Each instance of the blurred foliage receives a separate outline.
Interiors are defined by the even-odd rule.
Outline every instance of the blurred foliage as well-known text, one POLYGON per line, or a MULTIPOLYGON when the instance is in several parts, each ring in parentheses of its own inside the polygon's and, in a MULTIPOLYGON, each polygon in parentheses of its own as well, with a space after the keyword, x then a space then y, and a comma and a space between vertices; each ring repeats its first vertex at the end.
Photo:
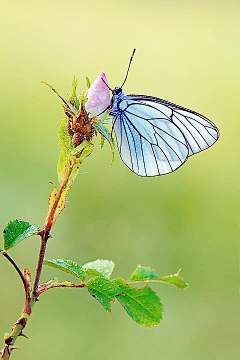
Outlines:
MULTIPOLYGON (((111 258, 117 265, 116 276, 129 276, 135 263, 150 264, 162 274, 171 273, 182 267, 182 275, 191 285, 187 292, 164 286, 154 285, 165 305, 164 320, 157 328, 143 329, 123 315, 119 303, 113 308, 113 316, 108 316, 85 292, 65 289, 53 289, 42 296, 26 329, 31 342, 19 338, 16 346, 22 350, 14 355, 18 360, 42 359, 44 350, 50 359, 65 359, 67 349, 69 358, 130 360, 152 358, 173 360, 177 358, 188 360, 237 359, 240 349, 238 332, 240 320, 239 281, 239 124, 240 110, 238 106, 240 74, 239 61, 240 2, 236 1, 131 1, 63 1, 14 1, 1 3, 1 129, 0 133, 1 155, 0 179, 1 183, 1 218, 2 230, 11 218, 27 219, 30 223, 43 225, 46 214, 48 196, 52 189, 50 181, 57 182, 56 164, 60 149, 57 145, 57 128, 64 115, 58 99, 40 81, 52 82, 63 96, 70 89, 73 75, 80 79, 79 88, 86 91, 85 75, 92 81, 103 70, 112 88, 122 83, 133 47, 137 49, 124 92, 157 96, 197 111, 208 117, 220 128, 220 140, 210 149, 189 159, 187 163, 173 174, 149 179, 139 178, 126 168, 116 152, 115 163, 111 166, 111 150, 106 146, 101 150, 97 143, 93 154, 82 164, 81 174, 69 193, 69 203, 54 228, 48 245, 47 258, 65 258, 76 259, 81 263, 98 258, 111 258)), ((1 256, 0 291, 1 316, 0 335, 8 331, 21 313, 24 300, 22 285, 10 265, 1 256)), ((38 236, 13 248, 11 254, 21 268, 27 267, 34 271, 39 247, 38 236)), ((41 281, 47 281, 52 275, 52 269, 45 267, 41 281)))

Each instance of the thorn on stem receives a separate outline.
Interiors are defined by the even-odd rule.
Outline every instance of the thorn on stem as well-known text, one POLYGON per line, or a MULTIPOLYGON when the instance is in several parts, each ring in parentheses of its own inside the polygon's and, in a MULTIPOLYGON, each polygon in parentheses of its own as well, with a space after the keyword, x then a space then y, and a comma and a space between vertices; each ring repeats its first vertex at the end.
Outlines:
POLYGON ((9 345, 8 347, 9 353, 13 350, 18 349, 16 350, 20 350, 20 349, 12 345, 9 345))
POLYGON ((25 334, 24 335, 22 331, 19 336, 21 336, 29 340, 29 336, 28 338, 25 334))

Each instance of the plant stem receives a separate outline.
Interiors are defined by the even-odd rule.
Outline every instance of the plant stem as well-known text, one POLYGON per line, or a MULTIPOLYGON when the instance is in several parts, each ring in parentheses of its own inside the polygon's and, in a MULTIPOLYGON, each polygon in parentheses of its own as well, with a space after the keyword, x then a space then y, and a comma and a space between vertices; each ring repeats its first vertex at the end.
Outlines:
POLYGON ((50 236, 48 231, 43 231, 40 233, 41 239, 41 244, 38 261, 35 278, 32 294, 31 301, 31 309, 37 300, 37 291, 40 279, 41 272, 43 264, 45 253, 46 249, 47 241, 50 236))
POLYGON ((4 251, 3 250, 2 255, 6 257, 7 259, 13 266, 19 275, 22 281, 24 286, 25 294, 29 293, 28 292, 28 285, 27 285, 24 277, 23 274, 17 265, 12 258, 8 255, 6 251, 4 251))
MULTIPOLYGON (((54 196, 54 201, 50 208, 49 208, 47 216, 45 220, 44 230, 49 233, 50 233, 51 229, 55 222, 57 218, 56 215, 58 206, 61 201, 61 196, 66 189, 71 174, 76 163, 76 159, 71 159, 70 162, 69 167, 65 174, 65 178, 63 180, 60 188, 54 196)), ((53 193, 54 192, 52 192, 49 199, 49 203, 53 193)))
POLYGON ((3 348, 1 351, 2 356, 1 357, 2 360, 7 360, 9 359, 11 354, 14 349, 18 349, 14 346, 14 344, 18 336, 24 336, 22 332, 27 323, 28 315, 23 313, 22 315, 17 321, 12 329, 12 330, 11 334, 5 334, 5 339, 4 337, 5 343, 3 348))
POLYGON ((2 253, 14 267, 18 273, 23 283, 25 292, 25 306, 23 312, 21 316, 17 321, 12 329, 12 330, 11 334, 5 334, 4 338, 5 342, 4 346, 1 352, 2 356, 1 357, 2 360, 8 360, 12 351, 15 349, 14 344, 18 336, 24 336, 22 332, 22 331, 26 325, 28 317, 29 316, 31 312, 30 307, 30 287, 29 283, 25 277, 24 275, 31 274, 30 273, 28 269, 24 269, 24 274, 21 271, 12 258, 8 255, 6 251, 3 251, 2 253))
POLYGON ((47 216, 45 222, 44 230, 39 233, 41 237, 41 244, 39 256, 38 261, 38 266, 37 264, 35 279, 32 293, 31 304, 31 308, 33 307, 35 302, 37 301, 38 291, 38 287, 42 268, 46 249, 47 242, 49 237, 51 237, 50 232, 51 229, 54 223, 54 219, 61 196, 64 190, 66 189, 68 181, 74 166, 75 162, 70 165, 70 166, 68 171, 65 176, 65 178, 60 188, 57 192, 55 199, 47 216))
MULTIPOLYGON (((50 231, 56 219, 55 217, 63 191, 67 188, 67 184, 75 164, 75 159, 70 164, 68 171, 66 173, 65 178, 60 188, 57 192, 53 202, 51 205, 51 208, 46 217, 44 229, 39 234, 41 237, 41 245, 36 270, 34 282, 31 299, 30 296, 30 285, 24 275, 15 263, 8 254, 4 250, 2 253, 10 262, 14 267, 18 273, 24 285, 25 293, 25 306, 23 312, 21 316, 17 321, 12 329, 11 334, 5 335, 4 341, 5 343, 3 348, 0 353, 1 353, 1 360, 8 360, 12 352, 16 348, 14 344, 18 336, 24 336, 22 331, 25 327, 27 323, 28 318, 31 314, 33 308, 35 304, 38 299, 38 288, 47 244, 49 237, 51 238, 50 231)), ((76 287, 82 287, 85 285, 73 286, 76 287)))

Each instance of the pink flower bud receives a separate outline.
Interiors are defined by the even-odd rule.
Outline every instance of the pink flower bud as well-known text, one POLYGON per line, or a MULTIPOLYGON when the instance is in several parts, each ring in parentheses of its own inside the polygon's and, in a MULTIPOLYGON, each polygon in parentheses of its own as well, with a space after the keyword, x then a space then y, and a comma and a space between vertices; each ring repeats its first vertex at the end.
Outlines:
POLYGON ((88 101, 85 104, 85 108, 90 117, 92 117, 97 116, 98 121, 99 120, 104 120, 107 114, 107 111, 103 111, 108 108, 111 103, 110 95, 109 90, 105 83, 104 84, 103 80, 107 83, 107 79, 105 73, 100 73, 90 87, 87 92, 87 97, 88 101))

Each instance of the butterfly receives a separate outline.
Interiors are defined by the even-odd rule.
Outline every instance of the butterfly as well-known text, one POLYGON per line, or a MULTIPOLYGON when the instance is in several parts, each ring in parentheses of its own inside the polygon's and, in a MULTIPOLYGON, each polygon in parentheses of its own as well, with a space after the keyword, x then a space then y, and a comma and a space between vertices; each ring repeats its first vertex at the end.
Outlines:
POLYGON ((193 155, 210 147, 216 142, 220 135, 218 129, 212 122, 202 115, 194 111, 156 97, 141 95, 125 95, 122 88, 126 81, 130 67, 135 52, 135 48, 130 60, 126 76, 121 87, 117 87, 113 90, 108 87, 112 92, 112 96, 111 103, 109 107, 109 113, 113 118, 113 125, 112 129, 115 133, 117 141, 118 150, 122 160, 135 174, 145 177, 164 175, 173 172, 186 162, 189 156, 193 155))

